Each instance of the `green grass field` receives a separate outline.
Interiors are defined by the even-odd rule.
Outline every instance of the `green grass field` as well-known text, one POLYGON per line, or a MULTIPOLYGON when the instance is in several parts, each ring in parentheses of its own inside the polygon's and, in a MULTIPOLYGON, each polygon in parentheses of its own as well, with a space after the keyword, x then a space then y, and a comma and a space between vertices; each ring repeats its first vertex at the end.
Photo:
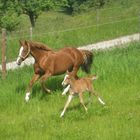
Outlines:
MULTIPOLYGON (((140 3, 136 3, 134 2, 133 4, 123 5, 110 6, 99 9, 97 14, 97 10, 91 10, 88 12, 83 13, 75 15, 68 15, 62 12, 50 12, 42 13, 39 17, 36 22, 36 26, 33 30, 33 40, 45 43, 46 44, 50 47, 54 49, 58 49, 63 47, 66 46, 71 46, 76 47, 85 45, 105 40, 107 40, 130 34, 137 33, 140 31, 139 27, 140 23, 139 16, 139 9, 140 3)), ((17 30, 17 31, 11 33, 7 33, 7 62, 15 60, 18 54, 19 46, 19 39, 25 39, 29 40, 29 29, 30 25, 28 17, 24 15, 25 16, 21 16, 21 24, 17 30)), ((1 51, 0 53, 0 58, 1 56, 1 51)))
MULTIPOLYGON (((33 73, 33 67, 26 67, 13 71, 8 72, 6 80, 2 81, 0 78, 0 139, 5 140, 39 140, 37 139, 46 140, 115 140, 139 140, 140 134, 140 92, 139 88, 140 78, 140 62, 139 64, 140 56, 140 43, 133 43, 125 45, 126 48, 122 48, 112 49, 108 51, 100 51, 94 52, 95 54, 94 63, 92 69, 92 74, 96 74, 100 77, 94 83, 95 88, 100 94, 106 103, 106 107, 99 104, 96 98, 93 99, 93 103, 88 107, 88 113, 86 114, 83 108, 79 103, 79 99, 75 98, 71 103, 64 117, 65 118, 60 119, 59 116, 62 110, 66 100, 67 96, 63 97, 61 96, 62 88, 61 83, 64 75, 50 78, 47 82, 48 87, 53 90, 52 94, 50 95, 43 93, 39 83, 34 86, 31 98, 31 100, 27 103, 24 102, 25 90, 31 77, 33 73)), ((86 104, 88 100, 88 96, 86 93, 84 97, 86 104)), ((85 76, 86 74, 79 71, 79 76, 85 76)))

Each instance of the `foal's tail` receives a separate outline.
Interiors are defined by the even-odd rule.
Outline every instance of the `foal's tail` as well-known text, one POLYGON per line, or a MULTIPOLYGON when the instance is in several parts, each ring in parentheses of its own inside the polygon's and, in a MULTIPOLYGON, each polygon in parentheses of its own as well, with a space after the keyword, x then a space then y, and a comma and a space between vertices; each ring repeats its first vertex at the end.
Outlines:
POLYGON ((93 61, 93 53, 91 51, 85 50, 79 50, 82 52, 84 60, 83 64, 81 66, 82 70, 86 72, 86 73, 90 73, 91 66, 93 61))

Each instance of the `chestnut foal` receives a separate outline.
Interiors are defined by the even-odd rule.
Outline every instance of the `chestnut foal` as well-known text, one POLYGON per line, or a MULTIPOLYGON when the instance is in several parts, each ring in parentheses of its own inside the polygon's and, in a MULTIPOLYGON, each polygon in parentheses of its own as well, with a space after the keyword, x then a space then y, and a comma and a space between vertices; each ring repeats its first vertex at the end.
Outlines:
POLYGON ((80 99, 80 102, 83 106, 86 112, 87 112, 87 109, 85 105, 84 106, 83 96, 83 92, 88 91, 90 95, 91 95, 91 94, 96 96, 101 104, 105 105, 105 104, 102 100, 94 91, 93 85, 92 84, 92 80, 98 79, 97 78, 97 76, 96 75, 84 78, 75 79, 72 75, 68 74, 69 75, 66 75, 62 83, 63 86, 68 85, 70 85, 69 91, 70 93, 68 97, 68 99, 60 116, 61 117, 63 117, 66 110, 69 104, 74 96, 74 95, 78 95, 80 99))

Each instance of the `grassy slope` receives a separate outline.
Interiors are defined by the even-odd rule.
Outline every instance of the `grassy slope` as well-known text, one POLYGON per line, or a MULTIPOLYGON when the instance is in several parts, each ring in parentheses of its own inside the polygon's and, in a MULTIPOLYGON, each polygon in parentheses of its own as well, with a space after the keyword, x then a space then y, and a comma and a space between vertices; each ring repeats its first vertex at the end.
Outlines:
MULTIPOLYGON (((138 16, 139 10, 139 5, 140 4, 136 3, 120 6, 118 2, 118 5, 113 6, 109 6, 99 10, 98 13, 98 22, 97 19, 97 14, 95 10, 92 10, 86 13, 82 13, 78 15, 73 16, 67 15, 63 13, 54 12, 42 13, 39 17, 36 23, 36 27, 33 31, 33 40, 39 41, 47 44, 52 48, 56 49, 61 48, 67 45, 68 46, 73 46, 75 47, 88 44, 93 43, 104 40, 107 40, 121 36, 135 33, 139 32, 139 20, 138 16), (125 20, 120 22, 116 22, 116 21, 125 20), (75 29, 73 30, 66 30, 68 29, 75 29), (126 20, 126 19, 130 19, 131 20, 126 20), (95 25, 98 24, 98 26, 95 25), (112 9, 107 9, 110 8, 112 9)), ((29 21, 27 17, 22 15, 21 20, 22 21, 20 26, 21 32, 20 30, 9 35, 7 39, 7 61, 10 61, 16 58, 18 54, 19 39, 29 39, 29 21)), ((0 56, 1 58, 1 54, 0 52, 0 56)))
MULTIPOLYGON (((43 94, 40 88, 40 84, 36 84, 33 89, 32 98, 29 103, 24 103, 24 97, 25 89, 33 73, 32 68, 28 67, 14 71, 9 72, 5 81, 0 80, 0 85, 2 85, 0 89, 0 138, 3 139, 21 139, 19 140, 26 139, 40 139, 59 140, 57 139, 66 140, 73 140, 82 139, 87 140, 91 139, 98 140, 114 140, 118 139, 120 140, 133 139, 138 140, 140 136, 139 130, 140 126, 140 118, 139 120, 140 113, 140 91, 139 89, 140 77, 139 73, 140 69, 140 65, 139 61, 140 59, 140 43, 134 43, 130 44, 128 48, 114 49, 107 51, 99 52, 95 52, 94 64, 92 68, 92 73, 98 73, 99 79, 95 83, 95 88, 102 96, 106 103, 106 106, 104 107, 99 104, 95 98, 92 105, 88 107, 88 114, 86 114, 81 106, 79 106, 79 102, 78 98, 75 98, 70 105, 63 119, 58 118, 61 112, 67 97, 62 97, 61 94, 62 90, 61 83, 63 76, 55 77, 50 79, 47 84, 51 89, 55 90, 52 95, 47 95, 43 94)), ((86 103, 89 96, 85 95, 85 101, 86 103)), ((80 77, 86 74, 79 72, 80 77)))

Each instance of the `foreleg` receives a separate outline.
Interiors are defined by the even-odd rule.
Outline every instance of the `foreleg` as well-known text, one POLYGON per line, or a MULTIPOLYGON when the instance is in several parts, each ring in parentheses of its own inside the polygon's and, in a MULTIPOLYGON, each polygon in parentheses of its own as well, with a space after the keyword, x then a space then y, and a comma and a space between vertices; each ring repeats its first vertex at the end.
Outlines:
POLYGON ((70 85, 68 85, 64 90, 62 94, 62 95, 66 95, 66 94, 69 90, 70 89, 70 85))
POLYGON ((41 85, 43 90, 45 90, 45 91, 50 93, 51 92, 47 87, 46 89, 45 82, 51 75, 51 73, 47 73, 43 75, 40 79, 41 85))
POLYGON ((25 101, 28 102, 29 101, 29 97, 31 93, 30 92, 34 84, 40 77, 41 76, 37 74, 33 74, 35 75, 33 76, 31 81, 30 82, 28 87, 26 91, 25 101))
POLYGON ((70 94, 68 97, 68 99, 61 114, 60 117, 63 117, 66 110, 69 105, 69 104, 71 101, 73 97, 74 96, 70 94))
POLYGON ((85 105, 84 106, 83 95, 82 93, 79 93, 80 102, 83 106, 86 112, 87 112, 87 109, 85 105))

